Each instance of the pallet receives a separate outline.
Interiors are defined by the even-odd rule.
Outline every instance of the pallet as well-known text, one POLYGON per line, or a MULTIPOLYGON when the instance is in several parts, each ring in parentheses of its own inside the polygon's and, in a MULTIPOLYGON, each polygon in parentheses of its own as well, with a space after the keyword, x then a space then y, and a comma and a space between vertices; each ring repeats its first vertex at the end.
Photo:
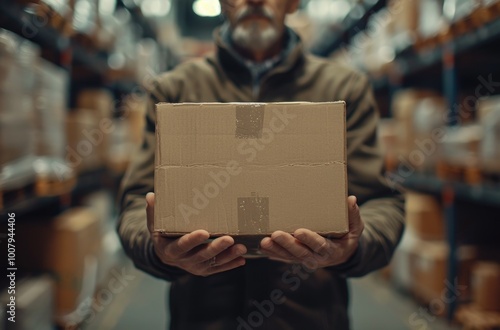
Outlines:
POLYGON ((500 329, 500 313, 498 312, 484 311, 471 304, 459 308, 456 314, 456 318, 459 322, 463 324, 463 330, 496 330, 500 329))

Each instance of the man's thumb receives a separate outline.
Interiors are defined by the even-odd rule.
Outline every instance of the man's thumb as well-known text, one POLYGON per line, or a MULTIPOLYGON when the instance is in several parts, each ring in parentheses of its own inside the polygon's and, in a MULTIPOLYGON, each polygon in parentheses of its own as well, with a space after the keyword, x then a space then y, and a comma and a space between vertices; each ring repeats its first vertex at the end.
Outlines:
POLYGON ((155 231, 154 230, 154 212, 155 194, 151 192, 146 194, 146 206, 147 222, 148 230, 151 232, 155 231))
POLYGON ((357 204, 357 198, 354 196, 349 196, 347 201, 348 207, 349 226, 349 230, 350 234, 358 235, 362 235, 361 234, 364 228, 364 225, 361 218, 360 213, 359 207, 357 204))

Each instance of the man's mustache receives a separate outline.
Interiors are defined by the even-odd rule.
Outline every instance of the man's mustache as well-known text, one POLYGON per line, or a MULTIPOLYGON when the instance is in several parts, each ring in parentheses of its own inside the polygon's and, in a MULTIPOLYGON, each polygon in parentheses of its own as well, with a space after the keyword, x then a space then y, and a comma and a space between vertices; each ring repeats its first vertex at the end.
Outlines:
POLYGON ((271 11, 267 8, 263 6, 249 6, 245 8, 236 16, 236 21, 239 22, 249 17, 250 16, 261 16, 266 18, 273 22, 274 18, 274 17, 271 11))

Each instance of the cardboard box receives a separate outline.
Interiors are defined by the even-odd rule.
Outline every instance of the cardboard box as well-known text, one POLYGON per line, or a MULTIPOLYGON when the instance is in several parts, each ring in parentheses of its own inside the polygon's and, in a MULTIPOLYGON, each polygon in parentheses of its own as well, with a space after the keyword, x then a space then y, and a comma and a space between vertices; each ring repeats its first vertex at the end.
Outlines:
POLYGON ((76 109, 68 113, 66 120, 66 132, 68 144, 66 147, 66 154, 65 158, 70 168, 74 169, 78 173, 85 173, 99 168, 105 165, 107 154, 107 136, 114 131, 113 121, 110 118, 99 121, 99 118, 93 110, 83 109, 76 109))
MULTIPOLYGON (((416 297, 423 303, 428 304, 436 299, 442 301, 444 296, 449 297, 449 288, 454 283, 449 283, 447 279, 449 248, 445 241, 426 241, 418 239, 411 252, 410 259, 410 273, 412 277, 411 285, 411 290, 416 297)), ((477 259, 478 251, 474 246, 462 246, 457 249, 458 267, 458 291, 454 291, 450 293, 460 299, 466 298, 469 294, 470 284, 470 277, 473 263, 477 259)), ((444 309, 439 312, 444 313, 444 309)))
POLYGON ((259 241, 255 238, 266 236, 277 230, 289 232, 305 227, 324 235, 341 236, 348 232, 345 124, 345 102, 326 103, 288 103, 170 104, 162 103, 157 105, 155 190, 156 194, 155 220, 154 229, 166 235, 177 236, 203 228, 215 236, 229 234, 237 238, 250 237, 252 244, 259 241))
POLYGON ((473 302, 479 309, 487 311, 495 311, 500 312, 500 263, 492 262, 478 262, 474 267, 472 275, 472 288, 473 302))
POLYGON ((405 205, 406 209, 406 216, 407 226, 420 238, 426 240, 441 240, 445 239, 445 229, 442 208, 435 196, 422 194, 414 192, 406 192, 406 201, 405 205))
POLYGON ((17 234, 30 244, 19 247, 17 258, 19 267, 26 271, 45 272, 53 275, 56 284, 55 299, 55 310, 58 317, 72 312, 78 307, 79 299, 86 298, 81 289, 87 286, 84 282, 93 280, 86 268, 96 260, 100 250, 101 240, 100 223, 97 217, 89 208, 74 208, 63 213, 52 220, 46 221, 39 219, 19 223, 16 228, 17 234))
MULTIPOLYGON (((435 127, 445 123, 444 116, 446 109, 443 105, 445 100, 439 95, 432 91, 413 89, 406 89, 397 92, 393 98, 392 105, 395 120, 397 124, 396 134, 398 139, 398 145, 397 150, 400 155, 412 161, 409 155, 414 151, 425 152, 424 154, 432 154, 435 152, 428 152, 423 141, 429 138, 437 144, 440 142, 430 131, 435 127), (435 118, 440 118, 443 123, 436 123, 435 118), (420 141, 416 145, 416 139, 420 141)), ((411 164, 415 166, 420 164, 411 164)))

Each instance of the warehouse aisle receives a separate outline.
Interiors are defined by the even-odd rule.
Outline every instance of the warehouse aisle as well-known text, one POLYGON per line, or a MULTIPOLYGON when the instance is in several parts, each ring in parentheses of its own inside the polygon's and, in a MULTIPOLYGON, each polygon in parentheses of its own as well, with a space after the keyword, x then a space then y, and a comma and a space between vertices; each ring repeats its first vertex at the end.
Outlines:
MULTIPOLYGON (((375 274, 364 278, 351 281, 351 309, 352 329, 357 330, 379 329, 390 330, 431 330, 459 329, 447 326, 443 320, 429 315, 418 314, 421 310, 420 306, 416 305, 412 299, 401 294, 389 287, 387 283, 375 274), (414 326, 410 326, 410 320, 414 326)), ((116 295, 112 303, 104 310, 96 314, 95 319, 86 325, 85 329, 118 330, 136 330, 145 327, 152 330, 164 329, 169 317, 165 312, 166 305, 165 294, 168 284, 134 269, 133 265, 127 264, 127 273, 134 277, 130 284, 125 291, 116 295)))

